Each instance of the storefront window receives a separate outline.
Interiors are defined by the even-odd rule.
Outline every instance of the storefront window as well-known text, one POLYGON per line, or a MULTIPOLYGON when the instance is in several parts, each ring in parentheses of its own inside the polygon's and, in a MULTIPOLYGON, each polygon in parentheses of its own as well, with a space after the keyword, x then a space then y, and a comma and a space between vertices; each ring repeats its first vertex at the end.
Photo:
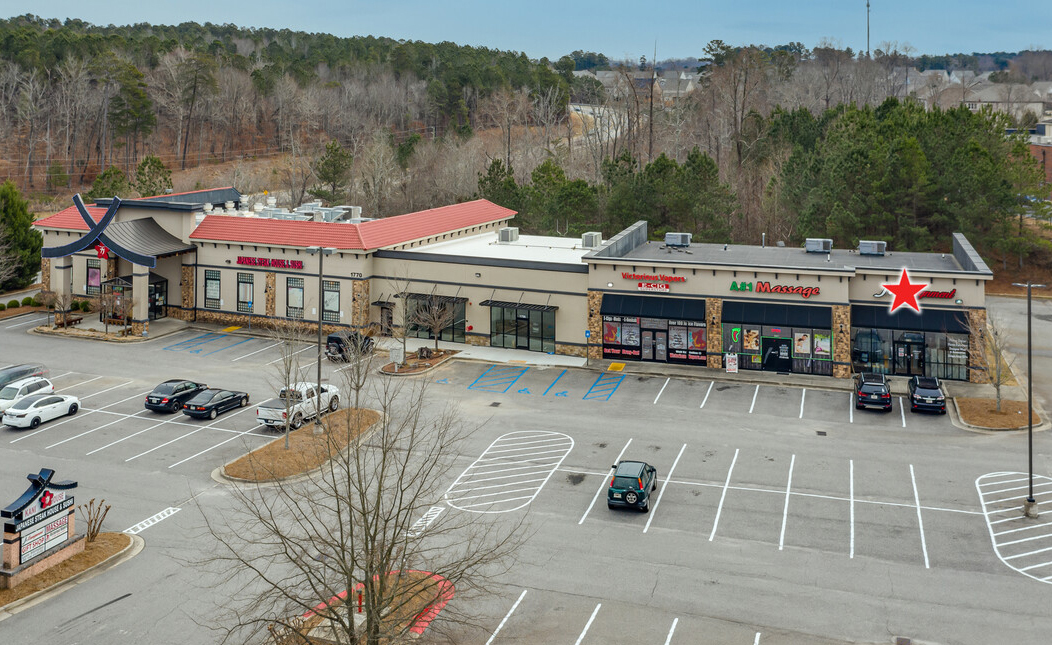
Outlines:
POLYGON ((815 374, 829 375, 833 375, 832 337, 830 329, 822 330, 814 329, 812 339, 812 353, 811 372, 815 374))
POLYGON ((337 281, 329 281, 325 280, 323 283, 323 301, 322 320, 326 322, 339 322, 340 283, 337 281))
POLYGON ((286 317, 291 318, 302 319, 304 316, 304 278, 287 277, 287 284, 286 317))
POLYGON ((853 368, 855 372, 871 372, 887 374, 892 372, 892 358, 894 350, 891 330, 852 327, 852 347, 851 352, 853 368))
POLYGON ((99 295, 101 288, 101 263, 99 259, 87 259, 87 280, 85 289, 87 295, 99 295))
POLYGON ((250 273, 237 273, 238 287, 237 311, 241 313, 253 313, 253 307, 254 276, 250 273))
POLYGON ((221 292, 220 271, 216 270, 205 270, 205 300, 204 304, 206 308, 218 309, 221 305, 221 292))
POLYGON ((967 334, 955 334, 927 333, 925 337, 925 344, 927 375, 946 379, 967 380, 968 376, 967 367, 968 358, 969 338, 967 334))
POLYGON ((529 308, 492 306, 491 311, 491 346, 538 351, 555 352, 555 312, 529 308))
POLYGON ((439 322, 445 323, 439 334, 439 340, 465 343, 466 311, 466 300, 421 294, 409 294, 406 303, 406 327, 409 336, 421 338, 434 338, 432 327, 439 322))
POLYGON ((554 354, 555 350, 555 334, 556 330, 555 321, 555 311, 544 311, 542 318, 543 329, 542 332, 542 351, 554 354))

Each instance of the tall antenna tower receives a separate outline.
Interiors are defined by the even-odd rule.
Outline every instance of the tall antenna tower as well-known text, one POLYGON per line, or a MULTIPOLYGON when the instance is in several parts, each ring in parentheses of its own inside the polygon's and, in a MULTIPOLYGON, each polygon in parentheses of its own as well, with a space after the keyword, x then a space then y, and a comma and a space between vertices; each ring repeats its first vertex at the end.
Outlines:
POLYGON ((867 39, 866 58, 869 59, 870 57, 870 0, 866 0, 867 18, 867 39))

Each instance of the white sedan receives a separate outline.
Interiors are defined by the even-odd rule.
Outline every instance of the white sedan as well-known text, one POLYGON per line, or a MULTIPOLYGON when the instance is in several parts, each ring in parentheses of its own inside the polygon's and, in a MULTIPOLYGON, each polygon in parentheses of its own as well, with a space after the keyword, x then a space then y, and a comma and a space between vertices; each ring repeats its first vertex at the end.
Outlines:
POLYGON ((33 395, 23 398, 3 413, 2 424, 18 428, 36 428, 42 423, 62 416, 76 414, 79 408, 79 399, 71 395, 46 394, 42 395, 33 395))

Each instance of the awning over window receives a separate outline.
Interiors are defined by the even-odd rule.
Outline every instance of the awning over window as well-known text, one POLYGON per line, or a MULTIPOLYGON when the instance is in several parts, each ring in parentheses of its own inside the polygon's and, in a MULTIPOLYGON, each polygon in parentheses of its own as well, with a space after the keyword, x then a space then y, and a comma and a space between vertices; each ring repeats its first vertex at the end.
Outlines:
POLYGON ((106 230, 107 235, 116 243, 131 251, 147 256, 163 257, 196 250, 194 245, 185 243, 169 233, 164 229, 151 217, 111 223, 106 230))
POLYGON ((678 320, 688 320, 705 321, 705 310, 706 304, 704 299, 688 299, 665 297, 656 297, 616 294, 604 294, 601 309, 601 314, 606 315, 659 318, 678 320))
POLYGON ((465 303, 469 300, 465 297, 459 297, 434 294, 408 294, 408 299, 429 300, 438 303, 465 303))
POLYGON ((384 300, 380 300, 376 300, 370 304, 374 306, 387 307, 394 307, 395 303, 389 300, 384 300))
POLYGON ((832 311, 830 305, 818 306, 808 306, 755 302, 748 302, 724 300, 722 306, 722 320, 727 322, 751 324, 796 327, 807 327, 819 329, 830 329, 832 322, 832 311))
POLYGON ((966 311, 960 311, 925 308, 920 314, 904 307, 891 314, 887 306, 851 305, 851 325, 855 327, 876 328, 969 334, 966 311))
POLYGON ((556 311, 559 306, 549 305, 543 305, 492 300, 486 300, 479 303, 481 306, 510 308, 523 309, 534 311, 556 311))

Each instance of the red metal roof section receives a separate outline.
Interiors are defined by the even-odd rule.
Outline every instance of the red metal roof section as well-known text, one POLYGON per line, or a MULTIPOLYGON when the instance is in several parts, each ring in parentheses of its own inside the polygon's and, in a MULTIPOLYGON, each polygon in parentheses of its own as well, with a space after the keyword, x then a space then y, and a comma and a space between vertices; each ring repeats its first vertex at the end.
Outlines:
POLYGON ((435 236, 453 231, 511 218, 516 212, 483 199, 356 224, 250 218, 222 215, 208 215, 189 237, 193 240, 198 240, 300 247, 325 246, 340 249, 377 249, 435 236))
MULTIPOLYGON (((83 220, 75 206, 71 206, 59 212, 36 221, 33 226, 44 228, 68 230, 78 230, 85 231, 89 230, 87 225, 83 220)), ((87 210, 96 223, 100 221, 107 211, 106 207, 86 206, 87 210)))

